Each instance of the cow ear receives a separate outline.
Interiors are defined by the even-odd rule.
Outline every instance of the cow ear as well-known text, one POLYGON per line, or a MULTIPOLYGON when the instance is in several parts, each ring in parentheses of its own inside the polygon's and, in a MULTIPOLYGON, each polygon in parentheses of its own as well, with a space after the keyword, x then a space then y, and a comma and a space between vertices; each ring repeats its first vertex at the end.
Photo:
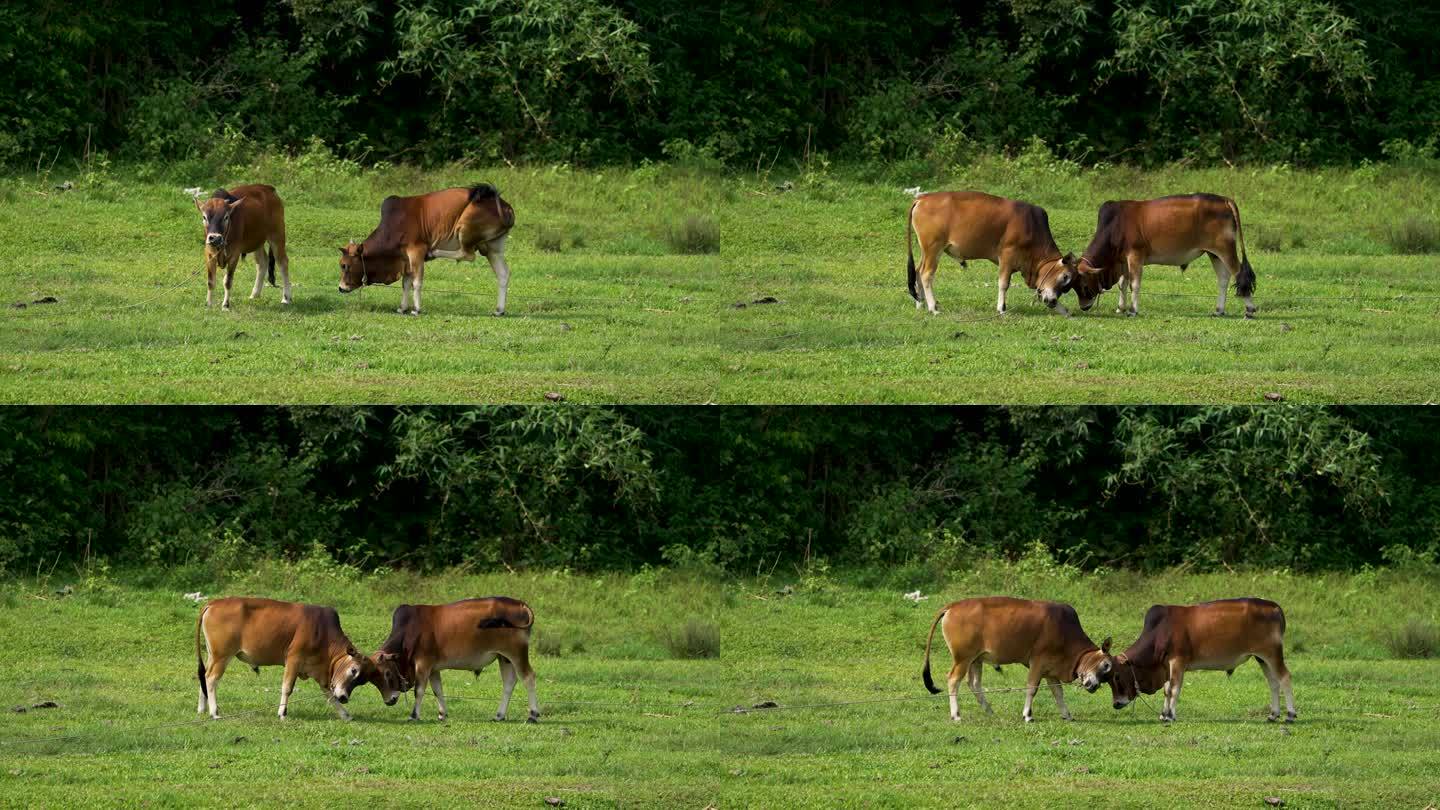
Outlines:
POLYGON ((1112 643, 1112 637, 1107 636, 1103 641, 1101 647, 1102 653, 1109 655, 1112 643))
POLYGON ((1072 268, 1078 268, 1078 261, 1072 252, 1068 252, 1062 259, 1062 263, 1066 266, 1072 268))
POLYGON ((227 208, 233 209, 239 206, 247 198, 243 197, 239 197, 233 201, 227 203, 227 208))

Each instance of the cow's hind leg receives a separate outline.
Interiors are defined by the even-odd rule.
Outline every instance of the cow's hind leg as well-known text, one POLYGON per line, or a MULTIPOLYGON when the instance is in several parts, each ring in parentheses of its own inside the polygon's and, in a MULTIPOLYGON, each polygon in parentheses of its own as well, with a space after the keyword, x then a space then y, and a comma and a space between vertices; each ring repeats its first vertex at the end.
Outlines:
POLYGON ((217 656, 212 653, 208 656, 206 675, 207 704, 210 717, 219 719, 216 694, 217 683, 223 675, 230 659, 226 656, 217 656))
POLYGON ((282 305, 289 305, 292 301, 292 287, 289 274, 289 263, 284 231, 282 229, 270 242, 273 253, 272 260, 278 268, 282 285, 282 305))
POLYGON ((1184 667, 1179 661, 1172 660, 1169 665, 1169 679, 1165 685, 1164 692, 1164 698, 1161 715, 1161 720, 1165 722, 1172 722, 1176 720, 1176 707, 1183 683, 1184 667))
POLYGON ((947 677, 947 690, 950 707, 951 721, 959 722, 958 697, 958 684, 965 670, 957 660, 953 665, 947 677))
POLYGON ((1217 284, 1217 300, 1215 316, 1223 317, 1225 313, 1228 290, 1232 269, 1231 265, 1217 253, 1210 253, 1211 264, 1216 274, 1217 284))
POLYGON ((489 244, 487 250, 486 257, 495 274, 498 286, 496 316, 503 316, 506 310, 508 289, 508 284, 510 277, 510 269, 504 255, 504 250, 506 238, 502 236, 489 244))
POLYGON ((499 669, 502 682, 502 693, 495 717, 495 721, 504 721, 508 714, 508 706, 515 686, 518 680, 518 674, 513 664, 507 658, 499 657, 499 669))
POLYGON ((1272 670, 1285 699, 1286 708, 1285 723, 1294 722, 1296 718, 1296 712, 1294 702, 1293 691, 1290 673, 1284 662, 1282 650, 1277 647, 1274 654, 1267 663, 1272 670))
POLYGON ((967 682, 982 709, 988 714, 993 714, 993 709, 986 697, 982 684, 983 668, 983 660, 977 659, 971 663, 967 672, 967 682))
POLYGON ((260 298, 268 271, 273 272, 267 259, 266 251, 263 244, 255 253, 257 273, 254 285, 249 298, 253 300, 260 298))
POLYGON ((1266 678, 1270 692, 1270 697, 1268 721, 1273 722, 1280 719, 1280 690, 1278 676, 1264 658, 1256 657, 1256 661, 1266 678))
POLYGON ((932 314, 936 314, 938 310, 933 288, 933 281, 938 269, 940 255, 943 251, 943 243, 936 244, 922 247, 922 260, 919 275, 919 281, 924 295, 926 310, 932 314))
POLYGON ((435 695, 438 706, 438 719, 443 722, 446 718, 448 713, 443 693, 440 672, 437 670, 430 675, 429 681, 431 688, 435 695))
POLYGON ((1130 303, 1128 315, 1136 317, 1139 313, 1139 303, 1141 283, 1143 272, 1143 262, 1139 255, 1132 254, 1127 258, 1130 295, 1130 303))
POLYGON ((1063 689, 1061 683, 1057 680, 1049 677, 1048 681, 1052 694, 1060 710, 1063 719, 1069 721, 1074 719, 1066 704, 1063 689))
POLYGON ((520 647, 516 659, 512 662, 526 686, 529 708, 529 712, 526 723, 538 723, 540 715, 540 708, 538 704, 538 694, 536 684, 536 675, 528 659, 528 647, 520 647))

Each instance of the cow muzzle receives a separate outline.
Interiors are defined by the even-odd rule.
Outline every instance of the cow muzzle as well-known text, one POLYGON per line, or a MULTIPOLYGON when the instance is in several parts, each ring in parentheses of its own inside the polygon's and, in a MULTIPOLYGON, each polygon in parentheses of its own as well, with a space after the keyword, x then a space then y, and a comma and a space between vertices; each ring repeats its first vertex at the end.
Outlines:
POLYGON ((1113 708, 1116 710, 1121 710, 1128 706, 1130 702, 1128 699, 1122 698, 1118 698, 1113 701, 1113 708))
POLYGON ((384 702, 386 706, 391 706, 395 705, 398 700, 398 694, 385 700, 384 702))
POLYGON ((217 233, 207 233, 205 242, 207 246, 214 246, 216 247, 224 245, 224 235, 217 233))

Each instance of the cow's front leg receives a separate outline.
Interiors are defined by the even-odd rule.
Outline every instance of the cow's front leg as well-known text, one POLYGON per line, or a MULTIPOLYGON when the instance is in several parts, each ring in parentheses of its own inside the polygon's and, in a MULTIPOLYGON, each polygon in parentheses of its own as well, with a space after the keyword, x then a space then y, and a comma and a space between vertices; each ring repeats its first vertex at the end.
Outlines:
POLYGON ((1049 684, 1053 696, 1060 710, 1062 718, 1067 721, 1074 720, 1065 701, 1062 685, 1058 680, 1051 678, 1049 684))
POLYGON ((1041 678, 1037 671, 1037 667, 1033 666, 1028 672, 1023 713, 1024 721, 1027 723, 1033 722, 1033 701, 1038 689, 1041 678))
POLYGON ((207 274, 207 285, 206 308, 210 308, 213 303, 213 292, 215 284, 215 279, 217 267, 217 262, 213 257, 207 256, 205 262, 205 267, 207 274))
POLYGON ((1172 722, 1176 720, 1176 707, 1183 683, 1184 668, 1183 663, 1177 659, 1172 659, 1169 663, 1169 679, 1164 687, 1165 698, 1162 710, 1161 719, 1165 722, 1172 722))
POLYGON ((411 284, 409 274, 407 273, 401 277, 402 289, 402 298, 401 303, 397 311, 398 314, 407 314, 410 306, 410 288, 411 284))
POLYGON ((269 265, 266 259, 266 252, 263 245, 255 252, 257 273, 254 286, 249 297, 252 301, 260 298, 263 288, 269 265))
POLYGON ((504 721, 508 714, 508 706, 514 689, 518 679, 518 675, 513 664, 507 659, 502 656, 499 660, 499 669, 502 680, 502 693, 495 717, 495 721, 504 721))
POLYGON ((1140 257, 1132 254, 1128 260, 1128 273, 1130 280, 1130 308, 1128 314, 1132 316, 1138 316, 1141 281, 1143 270, 1143 263, 1140 257))
POLYGON ((413 722, 421 719, 421 709, 425 686, 430 676, 430 671, 427 669, 423 669, 417 664, 416 669, 415 692, 414 703, 410 718, 413 722))
POLYGON ((505 259, 504 252, 506 237, 501 237, 489 245, 486 257, 496 276, 498 288, 495 316, 504 316, 506 308, 508 287, 510 275, 510 269, 505 259))
POLYGON ((434 694, 438 705, 438 720, 443 721, 446 719, 448 713, 443 693, 442 685, 439 671, 435 670, 429 677, 429 683, 434 694))
POLYGON ((292 660, 287 660, 285 664, 281 687, 280 701, 278 715, 282 720, 287 717, 288 701, 293 691, 297 675, 296 663, 292 660))
POLYGON ((426 249, 423 245, 409 250, 407 254, 409 265, 409 272, 407 276, 410 283, 409 287, 412 299, 411 314, 419 315, 421 310, 421 289, 423 282, 426 249))
POLYGON ((1011 277, 1013 271, 1008 267, 1002 264, 997 283, 997 313, 1001 314, 1005 314, 1007 310, 1007 300, 1011 277))
POLYGON ((233 283, 234 275, 238 265, 239 258, 238 255, 233 257, 226 265, 223 283, 224 285, 222 305, 222 310, 230 310, 230 297, 233 283))

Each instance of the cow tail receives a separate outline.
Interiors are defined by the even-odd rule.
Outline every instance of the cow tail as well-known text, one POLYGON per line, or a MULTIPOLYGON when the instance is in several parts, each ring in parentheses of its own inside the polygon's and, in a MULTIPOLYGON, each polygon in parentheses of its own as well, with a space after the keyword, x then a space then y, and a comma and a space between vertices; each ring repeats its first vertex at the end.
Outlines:
POLYGON ((1255 273, 1248 260, 1238 208, 1234 201, 1226 199, 1237 230, 1237 240, 1240 244, 1241 266, 1236 277, 1236 292, 1243 297, 1249 297, 1253 295, 1256 285, 1256 278, 1255 273))
POLYGON ((927 640, 926 647, 923 671, 922 672, 924 685, 931 694, 938 694, 942 691, 936 687, 932 678, 930 663, 930 652, 936 628, 948 611, 948 607, 940 611, 933 623, 927 640))
POLYGON ((908 287, 911 297, 917 302, 921 301, 917 287, 917 276, 913 252, 913 238, 914 234, 913 221, 913 211, 919 200, 911 206, 907 215, 906 230, 907 254, 907 279, 908 287))
POLYGON ((268 263, 268 282, 271 287, 276 287, 275 266, 275 261, 273 247, 267 245, 265 249, 268 263))
POLYGON ((195 631, 195 643, 197 662, 197 672, 202 696, 208 700, 208 693, 206 681, 206 669, 204 661, 202 643, 202 634, 203 618, 208 608, 208 604, 200 613, 197 619, 195 631))

